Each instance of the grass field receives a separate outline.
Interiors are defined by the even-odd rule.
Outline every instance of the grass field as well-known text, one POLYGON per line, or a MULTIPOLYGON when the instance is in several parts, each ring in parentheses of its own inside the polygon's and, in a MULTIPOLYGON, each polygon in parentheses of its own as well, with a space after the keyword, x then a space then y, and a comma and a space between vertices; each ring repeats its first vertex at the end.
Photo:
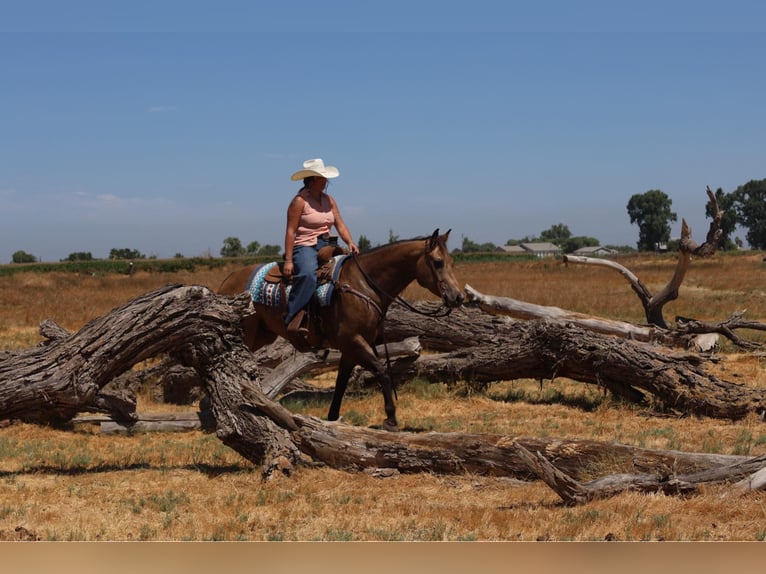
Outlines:
MULTIPOLYGON (((564 507, 555 493, 542 483, 476 476, 401 475, 383 479, 324 468, 301 468, 291 477, 262 482, 259 469, 223 445, 214 435, 197 432, 102 437, 92 425, 78 425, 72 432, 16 423, 0 428, 0 539, 93 540, 331 540, 335 541, 446 540, 638 540, 753 541, 766 539, 766 494, 732 495, 722 486, 704 488, 699 495, 685 498, 630 493, 576 507, 564 507)), ((664 449, 750 455, 766 454, 766 424, 752 418, 734 423, 702 418, 670 418, 632 406, 620 405, 596 387, 564 379, 553 381, 499 381, 481 393, 462 386, 433 385, 415 381, 398 390, 398 412, 401 426, 447 432, 488 432, 508 435, 591 439, 664 449)), ((133 275, 29 272, 0 275, 0 350, 24 349, 39 343, 38 324, 49 318, 72 330, 151 289, 171 283, 200 284, 216 288, 232 266, 173 272, 138 272, 133 275)), ((640 302, 622 278, 613 271, 544 260, 524 261, 459 262, 457 278, 482 292, 621 320, 644 322, 640 302)), ((709 321, 725 320, 733 311, 746 310, 749 320, 766 321, 766 267, 759 252, 694 260, 677 300, 664 308, 669 321, 677 314, 709 321)), ((719 363, 708 367, 724 379, 755 387, 766 387, 764 356, 744 353, 724 342, 719 363)), ((621 260, 656 293, 670 278, 676 262, 672 255, 637 255, 621 260)), ((350 392, 344 403, 343 416, 351 425, 379 424, 382 410, 379 393, 350 392)), ((324 417, 326 403, 290 403, 290 409, 324 417)), ((140 411, 179 409, 153 403, 143 395, 139 400, 140 411)), ((410 287, 404 294, 409 299, 432 298, 420 288, 410 287)), ((331 373, 314 382, 331 386, 331 373)), ((757 333, 739 333, 757 339, 757 333)))

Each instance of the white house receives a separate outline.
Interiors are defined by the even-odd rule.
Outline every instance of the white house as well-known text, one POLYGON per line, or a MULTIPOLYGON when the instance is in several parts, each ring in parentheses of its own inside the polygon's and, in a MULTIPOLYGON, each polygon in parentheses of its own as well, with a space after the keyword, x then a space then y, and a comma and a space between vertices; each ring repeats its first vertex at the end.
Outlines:
POLYGON ((521 255, 534 255, 539 258, 546 257, 560 256, 562 254, 562 250, 555 244, 547 242, 541 242, 537 243, 522 243, 518 245, 508 245, 502 246, 503 251, 510 254, 521 255))
POLYGON ((578 249, 573 252, 574 255, 587 256, 608 256, 617 254, 617 250, 601 246, 590 246, 586 247, 582 247, 578 249))

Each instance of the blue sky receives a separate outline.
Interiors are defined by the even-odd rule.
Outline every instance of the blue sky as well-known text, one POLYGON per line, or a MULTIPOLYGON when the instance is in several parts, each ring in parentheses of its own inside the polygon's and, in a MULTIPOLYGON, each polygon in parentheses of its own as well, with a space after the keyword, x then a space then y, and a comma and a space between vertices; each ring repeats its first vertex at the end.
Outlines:
POLYGON ((25 0, 0 6, 0 262, 7 262, 20 249, 51 262, 83 250, 104 258, 112 248, 131 248, 157 257, 217 255, 226 237, 281 245, 287 205, 299 186, 288 179, 306 158, 321 157, 342 172, 330 187, 355 238, 365 234, 374 244, 387 242, 390 232, 404 238, 452 228, 450 247, 459 247, 463 238, 500 244, 565 223, 575 235, 595 236, 603 244, 636 245, 639 229, 628 220, 626 206, 631 195, 659 188, 670 196, 678 218, 672 234, 679 235, 682 216, 692 227, 694 237, 702 242, 709 222, 705 218, 706 186, 730 191, 752 179, 766 178, 763 129, 766 124, 766 9, 758 2, 588 1, 354 2, 47 1, 25 0))

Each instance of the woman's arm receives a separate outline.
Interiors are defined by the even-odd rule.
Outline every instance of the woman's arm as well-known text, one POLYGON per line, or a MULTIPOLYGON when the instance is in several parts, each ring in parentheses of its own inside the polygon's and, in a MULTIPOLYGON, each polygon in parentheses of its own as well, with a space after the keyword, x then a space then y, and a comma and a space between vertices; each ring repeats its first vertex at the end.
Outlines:
POLYGON ((285 246, 285 261, 283 269, 283 273, 288 279, 293 275, 293 254, 295 235, 299 225, 301 214, 304 208, 305 200, 296 194, 291 202, 287 211, 287 219, 284 244, 285 246))
POLYGON ((348 246, 350 253, 359 253, 359 249, 353 240, 349 230, 342 218, 336 202, 329 194, 328 197, 331 203, 335 222, 334 225, 340 237, 348 246))

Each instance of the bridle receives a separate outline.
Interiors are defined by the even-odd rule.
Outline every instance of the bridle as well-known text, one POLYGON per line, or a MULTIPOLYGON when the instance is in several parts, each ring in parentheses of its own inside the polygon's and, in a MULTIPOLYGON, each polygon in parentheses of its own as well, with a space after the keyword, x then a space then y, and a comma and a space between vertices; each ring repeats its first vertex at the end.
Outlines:
MULTIPOLYGON (((425 258, 435 284, 439 286, 442 296, 442 305, 433 311, 423 311, 415 307, 399 295, 393 296, 384 291, 365 271, 362 267, 358 259, 358 255, 353 252, 352 257, 356 265, 365 281, 372 289, 377 294, 381 297, 400 304, 409 310, 420 315, 435 318, 446 317, 452 312, 452 308, 444 303, 444 293, 443 282, 439 279, 437 270, 444 266, 444 261, 436 261, 432 258, 428 256, 428 240, 425 241, 425 258), (440 310, 443 306, 446 310, 444 311, 440 310)), ((384 313, 378 304, 368 296, 348 286, 341 286, 341 290, 352 293, 364 299, 373 305, 382 318, 384 313)))
MULTIPOLYGON (((435 282, 442 292, 442 306, 446 308, 445 312, 440 311, 441 306, 432 312, 422 311, 412 305, 399 295, 393 296, 382 289, 367 273, 360 264, 357 253, 353 253, 351 256, 367 285, 379 296, 387 299, 391 302, 397 302, 409 310, 419 315, 436 318, 445 317, 452 313, 452 308, 445 304, 443 282, 439 280, 437 270, 444 265, 443 261, 436 261, 428 256, 429 241, 426 240, 424 249, 426 260, 435 282)), ((378 303, 366 294, 359 291, 346 284, 341 284, 335 286, 343 292, 350 293, 363 299, 377 311, 381 320, 380 334, 385 352, 386 362, 386 368, 390 379, 391 367, 390 356, 385 335, 385 328, 382 324, 385 320, 385 314, 378 303)), ((393 385, 394 396, 398 400, 396 385, 393 385)))

